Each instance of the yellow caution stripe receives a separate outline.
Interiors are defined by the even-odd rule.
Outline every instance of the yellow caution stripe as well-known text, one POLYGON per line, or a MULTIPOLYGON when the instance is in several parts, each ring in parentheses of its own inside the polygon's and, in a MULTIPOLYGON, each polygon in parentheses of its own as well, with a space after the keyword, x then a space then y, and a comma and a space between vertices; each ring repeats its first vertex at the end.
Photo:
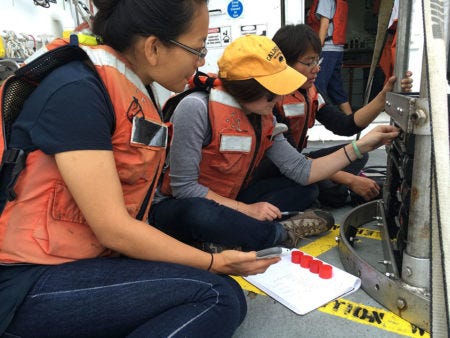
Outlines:
POLYGON ((389 311, 373 307, 352 302, 345 299, 339 298, 317 309, 320 310, 319 311, 336 316, 362 324, 373 326, 379 329, 410 337, 430 337, 430 334, 389 311))
POLYGON ((381 232, 378 230, 374 230, 363 228, 359 228, 355 236, 362 237, 373 239, 381 240, 381 232))
POLYGON ((267 296, 268 295, 250 283, 248 282, 243 278, 239 276, 230 276, 237 281, 242 288, 244 290, 245 290, 256 293, 256 294, 265 295, 267 296))

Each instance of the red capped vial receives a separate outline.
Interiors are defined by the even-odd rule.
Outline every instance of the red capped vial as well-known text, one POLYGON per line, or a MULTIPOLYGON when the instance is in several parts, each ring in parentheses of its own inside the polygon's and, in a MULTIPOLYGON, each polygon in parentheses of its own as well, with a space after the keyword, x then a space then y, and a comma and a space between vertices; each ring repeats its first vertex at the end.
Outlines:
POLYGON ((301 260, 302 255, 303 257, 303 252, 301 251, 292 251, 291 254, 291 262, 296 264, 300 264, 301 260))
POLYGON ((309 269, 311 261, 313 260, 313 257, 309 255, 305 255, 305 254, 301 257, 300 264, 301 267, 309 269))
POLYGON ((327 264, 322 264, 320 268, 319 269, 319 277, 325 279, 330 279, 332 276, 332 266, 327 264))
POLYGON ((310 268, 309 268, 311 273, 314 273, 318 274, 321 266, 323 264, 322 261, 318 260, 312 260, 310 264, 310 268))

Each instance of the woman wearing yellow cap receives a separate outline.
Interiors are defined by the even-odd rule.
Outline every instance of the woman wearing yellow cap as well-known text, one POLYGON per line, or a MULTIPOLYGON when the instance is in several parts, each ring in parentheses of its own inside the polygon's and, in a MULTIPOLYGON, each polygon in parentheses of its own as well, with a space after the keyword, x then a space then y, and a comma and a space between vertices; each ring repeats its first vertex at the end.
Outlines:
POLYGON ((309 184, 329 176, 365 153, 383 144, 389 143, 397 134, 395 127, 385 126, 379 127, 356 143, 327 156, 316 160, 308 159, 296 151, 281 134, 274 135, 275 123, 272 113, 273 106, 285 95, 294 91, 306 81, 305 77, 287 65, 284 56, 274 42, 263 36, 248 35, 238 38, 227 47, 218 63, 220 85, 212 88, 210 92, 195 92, 182 99, 173 113, 174 134, 169 156, 169 169, 164 175, 162 186, 149 215, 149 222, 162 230, 186 242, 213 243, 223 247, 240 247, 244 250, 261 249, 276 245, 296 247, 300 238, 328 231, 334 222, 330 214, 317 210, 310 210, 286 220, 282 220, 282 211, 304 210, 311 205, 314 192, 309 184), (269 157, 289 179, 280 180, 277 186, 262 186, 258 196, 244 198, 246 185, 263 154, 269 157))

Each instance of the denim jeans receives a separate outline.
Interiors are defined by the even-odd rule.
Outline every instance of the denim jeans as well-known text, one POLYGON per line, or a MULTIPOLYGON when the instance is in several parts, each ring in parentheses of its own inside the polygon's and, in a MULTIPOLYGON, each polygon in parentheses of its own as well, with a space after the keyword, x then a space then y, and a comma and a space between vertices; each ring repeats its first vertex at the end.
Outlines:
MULTIPOLYGON (((316 183, 319 188, 319 201, 324 204, 333 207, 340 207, 346 205, 350 192, 348 187, 342 184, 336 183, 329 179, 325 179, 316 183)), ((365 166, 369 157, 367 153, 363 155, 363 159, 357 159, 341 170, 355 175, 359 175, 359 174, 365 166)), ((342 144, 327 148, 323 148, 306 154, 309 158, 317 158, 325 156, 336 151, 347 144, 342 144)))
POLYGON ((320 67, 320 71, 317 76, 315 84, 321 94, 329 98, 335 105, 339 105, 348 101, 348 95, 344 89, 341 72, 343 61, 343 52, 337 51, 322 51, 321 56, 323 60, 320 67))
POLYGON ((230 337, 246 316, 246 301, 241 288, 236 282, 227 276, 220 276, 202 270, 175 264, 137 260, 125 258, 99 258, 76 261, 49 267, 38 280, 18 309, 12 322, 6 330, 5 337, 206 337, 230 337))
MULTIPOLYGON (((281 244, 286 238, 286 233, 282 225, 275 221, 260 221, 233 209, 226 207, 206 198, 184 198, 178 199, 170 198, 153 205, 149 214, 149 223, 176 238, 187 243, 196 242, 210 242, 229 247, 240 247, 244 250, 258 250, 281 244)), ((239 194, 237 200, 247 203, 263 201, 271 202, 283 211, 303 210, 310 206, 318 194, 315 186, 301 186, 283 177, 270 179, 251 186, 239 194)))

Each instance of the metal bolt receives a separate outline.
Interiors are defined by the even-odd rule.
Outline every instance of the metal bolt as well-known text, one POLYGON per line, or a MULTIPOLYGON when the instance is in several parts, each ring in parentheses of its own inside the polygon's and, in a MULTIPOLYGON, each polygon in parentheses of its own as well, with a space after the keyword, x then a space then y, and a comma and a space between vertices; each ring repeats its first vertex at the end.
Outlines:
POLYGON ((341 237, 337 236, 336 235, 335 240, 338 244, 340 240, 340 238, 341 237))
POLYGON ((413 272, 411 268, 410 267, 406 267, 405 270, 406 273, 408 277, 412 276, 413 274, 413 272))
POLYGON ((402 310, 406 308, 407 304, 405 300, 401 298, 398 298, 397 301, 397 308, 400 310, 402 310))
POLYGON ((391 261, 385 260, 379 260, 378 263, 385 265, 391 265, 391 261))
POLYGON ((427 116, 424 110, 420 109, 418 109, 412 113, 410 117, 412 121, 416 124, 422 124, 426 121, 427 117, 427 116))
POLYGON ((389 278, 395 278, 395 274, 387 272, 387 273, 384 274, 389 278))

